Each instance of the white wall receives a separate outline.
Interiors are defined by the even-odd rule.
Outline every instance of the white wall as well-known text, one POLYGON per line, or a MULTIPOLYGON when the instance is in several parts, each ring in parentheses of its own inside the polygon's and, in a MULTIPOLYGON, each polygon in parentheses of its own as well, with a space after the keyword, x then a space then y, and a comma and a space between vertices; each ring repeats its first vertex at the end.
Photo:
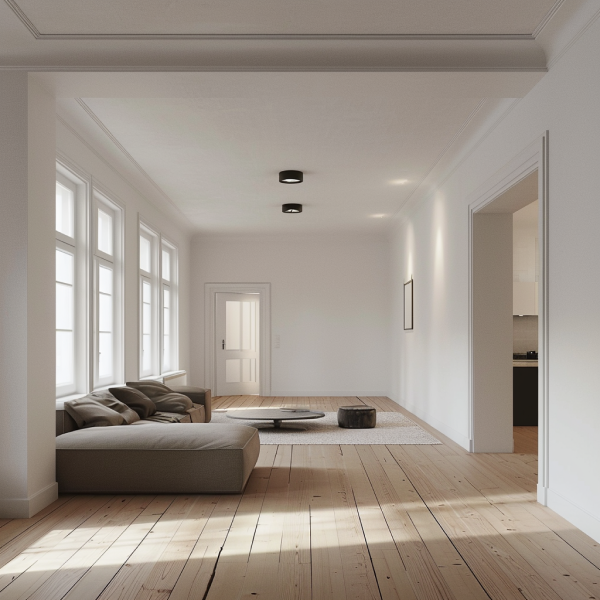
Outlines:
POLYGON ((387 393, 389 358, 388 334, 389 324, 388 248, 382 238, 351 236, 340 237, 324 236, 320 237, 278 239, 194 238, 192 245, 191 268, 193 306, 192 315, 192 382, 197 385, 204 385, 204 284, 210 282, 271 282, 271 336, 280 336, 280 348, 272 348, 271 395, 379 395, 387 393))
POLYGON ((124 225, 125 253, 124 276, 125 303, 124 322, 125 350, 125 381, 139 379, 138 328, 138 287, 139 283, 138 256, 138 223, 140 218, 147 224, 166 237, 177 246, 179 263, 179 365, 181 369, 189 370, 189 301, 190 261, 189 256, 191 236, 181 222, 183 218, 176 214, 166 214, 158 202, 154 203, 144 196, 108 162, 102 158, 60 121, 58 121, 56 147, 59 154, 64 156, 93 178, 94 184, 99 184, 102 190, 108 191, 109 197, 124 205, 124 225))
POLYGON ((0 406, 3 417, 0 422, 0 517, 30 517, 58 497, 55 476, 54 434, 55 326, 54 279, 54 233, 51 225, 54 220, 55 171, 54 160, 54 99, 23 72, 5 72, 0 74, 0 200, 0 406))
POLYGON ((393 246, 394 306, 392 397, 461 443, 469 442, 468 415, 468 196, 549 129, 549 295, 549 436, 550 462, 548 500, 550 505, 600 541, 600 466, 591 458, 600 455, 600 409, 597 365, 600 354, 600 280, 597 276, 600 239, 597 232, 600 219, 600 168, 600 113, 596 104, 600 93, 600 21, 596 21, 539 83, 483 141, 430 198, 425 198, 398 226, 393 246), (412 270, 415 277, 415 332, 407 337, 400 329, 401 285, 412 270))

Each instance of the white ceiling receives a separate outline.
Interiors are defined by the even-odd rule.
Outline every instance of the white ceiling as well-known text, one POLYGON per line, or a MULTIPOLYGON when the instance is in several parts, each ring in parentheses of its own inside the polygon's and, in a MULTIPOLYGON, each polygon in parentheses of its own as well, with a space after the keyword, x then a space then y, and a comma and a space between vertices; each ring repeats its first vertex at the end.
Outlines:
MULTIPOLYGON (((478 212, 491 214, 506 213, 514 213, 515 215, 525 207, 538 200, 538 170, 536 169, 513 186, 478 212)), ((528 215, 527 210, 523 215, 528 215)))
POLYGON ((529 229, 537 227, 538 223, 539 203, 537 199, 513 214, 513 227, 518 228, 529 229))
POLYGON ((373 232, 385 230, 389 217, 411 202, 411 195, 431 188, 434 177, 501 107, 505 110, 510 99, 523 97, 545 75, 548 50, 557 55, 590 17, 581 7, 588 7, 589 0, 413 0, 337 0, 300 2, 265 0, 247 2, 128 0, 55 0, 5 0, 0 3, 0 68, 37 70, 39 79, 58 96, 58 114, 153 201, 175 205, 191 227, 206 234, 346 232, 373 232), (291 168, 305 171, 305 184, 287 187, 277 182, 277 171, 291 168), (290 201, 304 203, 302 215, 282 215, 280 205, 290 201))
POLYGON ((444 155, 457 143, 465 127, 486 115, 497 105, 489 97, 508 95, 515 98, 527 92, 540 75, 506 74, 502 77, 477 74, 306 73, 207 73, 193 74, 40 75, 41 80, 63 98, 59 101, 60 115, 122 162, 133 164, 175 204, 195 231, 215 235, 311 233, 318 232, 381 232, 444 155), (304 184, 290 186, 278 183, 278 171, 294 168, 305 172, 304 184), (302 215, 282 214, 281 203, 298 202, 305 206, 302 215), (105 97, 92 96, 102 89, 105 97), (110 97, 118 93, 135 97, 110 97), (67 97, 71 94, 81 97, 77 100, 67 97))

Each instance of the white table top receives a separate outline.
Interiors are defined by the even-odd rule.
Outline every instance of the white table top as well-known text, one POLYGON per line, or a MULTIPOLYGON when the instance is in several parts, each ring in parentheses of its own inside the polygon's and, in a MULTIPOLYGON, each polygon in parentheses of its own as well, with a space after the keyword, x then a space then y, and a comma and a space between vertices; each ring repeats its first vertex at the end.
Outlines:
POLYGON ((326 414, 322 412, 312 411, 308 409, 275 409, 265 408, 263 409, 258 408, 254 409, 229 411, 225 414, 228 418, 257 421, 258 420, 290 420, 313 419, 322 418, 326 414))

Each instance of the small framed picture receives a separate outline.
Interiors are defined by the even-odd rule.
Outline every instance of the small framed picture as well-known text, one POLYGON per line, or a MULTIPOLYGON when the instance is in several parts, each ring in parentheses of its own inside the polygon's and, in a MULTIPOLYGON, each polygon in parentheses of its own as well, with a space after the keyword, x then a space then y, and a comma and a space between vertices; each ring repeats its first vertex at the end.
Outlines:
POLYGON ((404 284, 404 330, 413 330, 413 281, 412 277, 409 281, 404 284))

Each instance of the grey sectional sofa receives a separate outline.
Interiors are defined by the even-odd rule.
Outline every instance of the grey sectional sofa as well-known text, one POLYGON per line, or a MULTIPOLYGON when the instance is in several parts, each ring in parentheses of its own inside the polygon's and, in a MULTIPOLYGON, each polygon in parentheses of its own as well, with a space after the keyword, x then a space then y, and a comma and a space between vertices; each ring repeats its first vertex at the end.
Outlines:
MULTIPOLYGON (((175 422, 140 419, 133 423, 113 426, 93 426, 79 429, 75 420, 65 411, 57 411, 56 467, 59 492, 66 493, 237 493, 242 492, 258 458, 260 447, 258 432, 255 428, 234 424, 228 425, 205 422, 192 422, 189 412, 175 422)), ((202 414, 210 419, 210 390, 186 387, 177 389, 193 401, 192 413, 202 407, 202 414)), ((173 413, 162 413, 170 420, 177 420, 173 413)))

